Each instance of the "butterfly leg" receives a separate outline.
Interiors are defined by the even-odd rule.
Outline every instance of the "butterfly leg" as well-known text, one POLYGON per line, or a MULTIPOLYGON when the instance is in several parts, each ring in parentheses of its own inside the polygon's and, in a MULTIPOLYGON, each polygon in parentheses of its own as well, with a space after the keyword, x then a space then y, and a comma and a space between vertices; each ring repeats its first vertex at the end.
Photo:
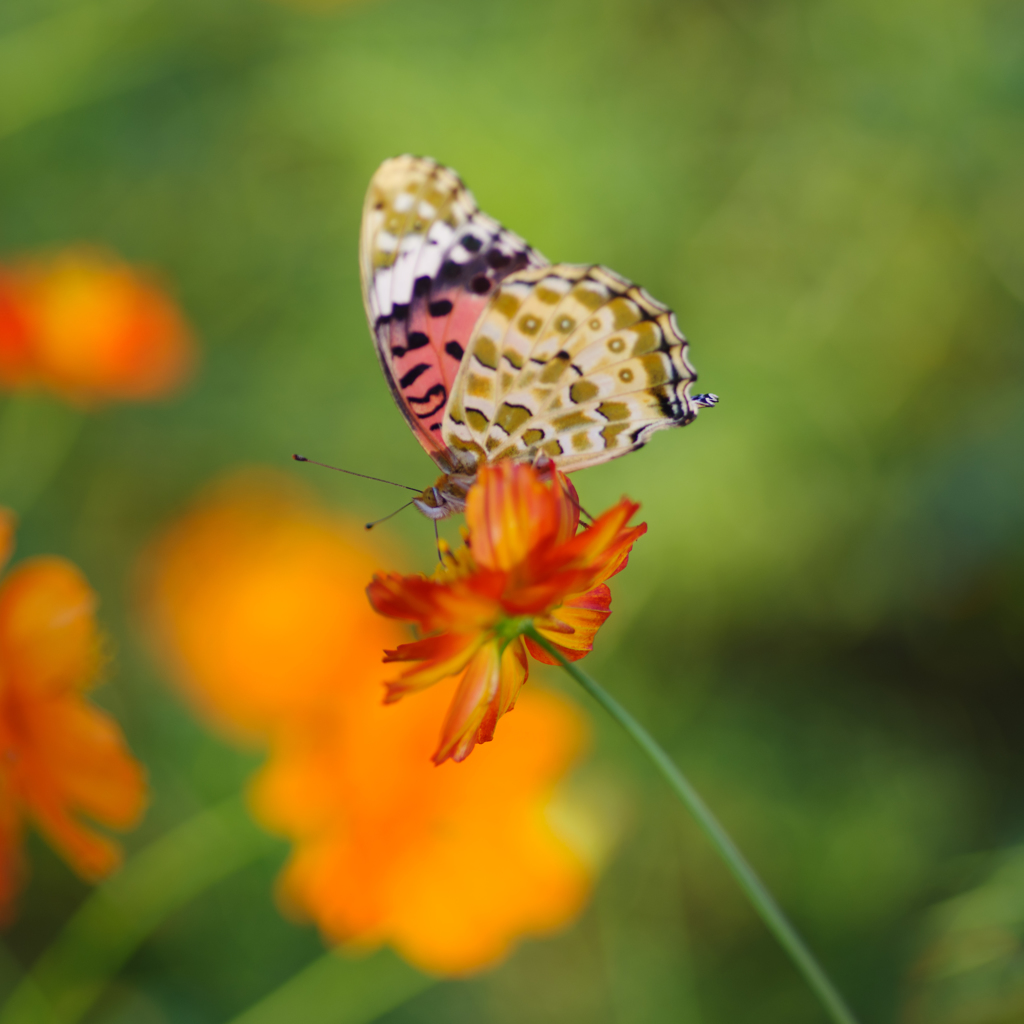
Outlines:
POLYGON ((438 562, 444 567, 444 562, 440 547, 438 524, 438 520, 434 519, 435 542, 438 560, 438 562))

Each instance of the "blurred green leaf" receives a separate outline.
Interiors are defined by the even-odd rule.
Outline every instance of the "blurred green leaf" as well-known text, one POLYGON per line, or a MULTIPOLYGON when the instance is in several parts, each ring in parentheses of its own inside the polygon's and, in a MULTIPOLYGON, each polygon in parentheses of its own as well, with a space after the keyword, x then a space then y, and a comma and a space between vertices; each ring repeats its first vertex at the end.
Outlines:
POLYGON ((128 861, 118 874, 97 888, 79 909, 19 985, 0 1012, 0 1024, 74 1024, 90 1008, 110 980, 150 932, 172 913, 214 884, 274 847, 273 841, 255 827, 239 799, 235 799, 207 810, 160 838, 128 861))
POLYGON ((77 440, 83 421, 83 413, 54 398, 40 394, 19 394, 0 401, 0 503, 12 509, 22 517, 26 514, 62 466, 77 440))
POLYGON ((994 856, 987 877, 973 888, 934 907, 928 918, 929 942, 910 974, 910 991, 906 1016, 907 1024, 1011 1024, 1024 1019, 1024 847, 1013 847, 994 856))

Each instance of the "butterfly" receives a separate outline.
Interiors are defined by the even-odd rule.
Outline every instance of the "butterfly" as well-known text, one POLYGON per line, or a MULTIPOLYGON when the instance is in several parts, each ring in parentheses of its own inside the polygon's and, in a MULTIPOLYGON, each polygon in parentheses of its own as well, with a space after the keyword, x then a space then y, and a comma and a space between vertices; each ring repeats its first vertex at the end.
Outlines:
POLYGON ((606 267, 550 263, 538 252, 481 210, 456 173, 430 159, 404 155, 384 161, 371 180, 364 205, 360 243, 360 269, 364 301, 379 360, 395 401, 442 476, 412 503, 435 521, 461 511, 480 464, 498 459, 552 460, 564 473, 598 464, 640 448, 660 429, 690 424, 701 408, 716 405, 718 396, 689 394, 697 376, 687 357, 688 344, 671 311, 642 289, 606 267))

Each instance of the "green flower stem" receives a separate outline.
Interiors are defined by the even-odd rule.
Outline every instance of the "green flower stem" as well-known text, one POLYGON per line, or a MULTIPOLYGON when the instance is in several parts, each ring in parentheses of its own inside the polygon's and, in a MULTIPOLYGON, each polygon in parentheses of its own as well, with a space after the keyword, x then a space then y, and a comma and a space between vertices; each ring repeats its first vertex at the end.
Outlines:
POLYGON ((857 1024, 856 1019, 823 969, 723 827, 688 780, 661 747, 636 719, 584 671, 561 655, 557 648, 530 625, 524 633, 559 662, 571 677, 615 719, 640 747, 662 774, 711 842, 768 928, 788 954, 835 1024, 857 1024))
POLYGON ((79 435, 84 419, 83 413, 53 397, 32 393, 19 393, 9 397, 0 409, 0 505, 12 508, 21 518, 26 515, 65 462, 79 435))
POLYGON ((165 918, 208 888, 275 847, 274 841, 250 821, 241 798, 234 797, 222 804, 204 811, 160 838, 129 860, 116 875, 92 892, 16 988, 0 1012, 0 1024, 74 1024, 89 1010, 111 979, 143 941, 165 918))
POLYGON ((436 980, 415 970, 387 949, 366 958, 354 960, 332 953, 325 954, 300 971, 270 994, 228 1023, 237 1024, 368 1024, 436 984, 436 980))

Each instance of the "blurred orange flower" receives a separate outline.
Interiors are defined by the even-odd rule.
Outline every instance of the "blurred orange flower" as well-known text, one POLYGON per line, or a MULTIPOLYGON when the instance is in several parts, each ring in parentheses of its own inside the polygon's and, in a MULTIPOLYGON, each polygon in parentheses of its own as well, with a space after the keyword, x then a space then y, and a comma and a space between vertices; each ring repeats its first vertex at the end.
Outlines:
POLYGON ((66 249, 49 258, 28 259, 0 268, 0 388, 47 388, 70 400, 86 404, 107 400, 146 400, 160 397, 180 386, 191 368, 195 354, 191 335, 179 309, 153 279, 110 254, 89 248, 66 249))
POLYGON ((362 589, 369 565, 364 531, 325 515, 306 496, 273 474, 247 474, 215 487, 153 547, 145 573, 146 610, 157 640, 188 695, 216 724, 232 733, 265 738, 271 753, 251 792, 257 819, 295 844, 279 884, 285 905, 316 922, 329 940, 358 948, 389 943, 414 964, 439 974, 465 974, 496 962, 524 935, 546 933, 566 925, 582 907, 592 884, 593 869, 580 851, 555 831, 546 816, 557 783, 578 756, 586 735, 583 717, 573 704, 540 690, 523 702, 505 743, 465 766, 429 764, 439 711, 451 692, 445 687, 394 710, 381 705, 380 648, 400 641, 399 626, 372 613, 362 589))
POLYGON ((467 544, 456 553, 446 553, 444 566, 432 577, 389 575, 375 577, 367 590, 372 605, 384 616, 414 622, 428 636, 386 652, 385 662, 415 662, 387 687, 388 703, 455 675, 462 674, 433 761, 464 760, 477 744, 492 740, 498 719, 513 707, 528 674, 528 652, 541 662, 555 664, 546 651, 521 633, 532 625, 569 660, 578 660, 590 652, 597 631, 610 614, 610 591, 604 581, 625 567, 634 542, 646 531, 646 523, 630 528, 627 524, 640 507, 625 498, 579 533, 580 507, 570 481, 552 465, 539 469, 527 464, 505 461, 483 466, 466 502, 467 544))
MULTIPOLYGON (((116 721, 82 697, 94 683, 102 665, 101 638, 94 621, 95 595, 75 565, 57 557, 38 557, 24 561, 0 583, 0 916, 8 916, 22 869, 20 850, 24 822, 30 819, 82 877, 95 881, 120 863, 118 846, 80 822, 80 815, 112 828, 125 829, 133 825, 143 809, 145 793, 144 771, 129 752, 116 721)), ((13 541, 13 515, 0 509, 0 568, 8 559, 13 541)))

